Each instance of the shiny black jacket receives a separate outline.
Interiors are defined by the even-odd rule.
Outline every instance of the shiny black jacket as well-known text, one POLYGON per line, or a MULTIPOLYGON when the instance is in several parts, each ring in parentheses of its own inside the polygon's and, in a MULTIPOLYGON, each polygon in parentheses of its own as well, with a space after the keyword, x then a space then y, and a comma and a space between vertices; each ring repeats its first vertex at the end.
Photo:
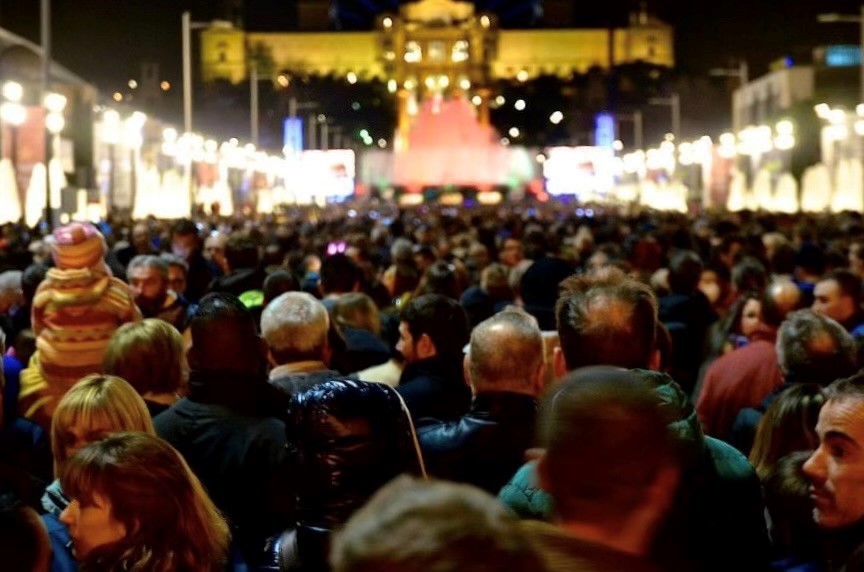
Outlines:
POLYGON ((531 396, 508 392, 489 392, 479 394, 475 397, 470 412, 456 420, 445 422, 427 419, 419 422, 417 433, 427 470, 431 476, 471 484, 496 495, 523 464, 525 451, 534 445, 533 440, 537 406, 536 400, 531 396))
POLYGON ((331 530, 339 527, 382 486, 401 473, 424 475, 422 461, 410 417, 399 395, 391 388, 382 384, 350 380, 335 380, 322 383, 295 396, 288 411, 287 429, 289 442, 294 444, 299 477, 296 526, 272 544, 270 561, 281 570, 328 571, 327 559, 331 530))

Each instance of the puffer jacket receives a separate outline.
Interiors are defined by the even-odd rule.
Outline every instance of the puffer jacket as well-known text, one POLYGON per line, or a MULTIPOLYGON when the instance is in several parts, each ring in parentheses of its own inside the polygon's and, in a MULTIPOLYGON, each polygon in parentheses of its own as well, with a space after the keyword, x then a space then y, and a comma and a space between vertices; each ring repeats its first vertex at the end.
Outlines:
POLYGON ((269 544, 268 570, 326 571, 331 531, 341 526, 382 486, 400 474, 426 475, 410 416, 399 394, 392 388, 381 384, 350 380, 332 380, 317 385, 294 396, 288 411, 287 424, 289 447, 293 447, 299 476, 296 526, 269 544))
MULTIPOLYGON (((729 444, 703 435, 694 407, 680 387, 667 374, 639 369, 653 389, 685 463, 680 490, 675 506, 658 538, 654 551, 668 568, 694 570, 762 570, 768 568, 769 542, 764 520, 764 509, 758 477, 746 458, 729 444)), ((499 499, 521 518, 550 519, 554 510, 552 498, 538 487, 535 462, 523 466, 499 494, 499 499)))

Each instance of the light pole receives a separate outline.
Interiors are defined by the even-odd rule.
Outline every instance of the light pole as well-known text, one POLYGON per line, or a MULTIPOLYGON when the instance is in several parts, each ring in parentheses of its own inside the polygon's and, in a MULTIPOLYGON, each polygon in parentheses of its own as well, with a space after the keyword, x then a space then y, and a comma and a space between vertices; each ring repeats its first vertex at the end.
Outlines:
MULTIPOLYGON (((51 80, 51 5, 50 0, 41 0, 40 17, 41 21, 40 30, 42 49, 41 92, 43 99, 47 99, 51 80)), ((46 129, 43 133, 45 145, 45 175, 46 191, 45 222, 50 233, 53 229, 53 224, 49 170, 51 135, 46 129)), ((44 112, 45 123, 47 127, 49 110, 46 106, 44 112)), ((65 97, 63 105, 65 106, 65 97)))
POLYGON ((226 28, 232 27, 230 22, 216 20, 209 22, 192 22, 190 11, 183 11, 181 18, 182 52, 183 92, 184 130, 187 134, 192 132, 192 119, 193 111, 192 107, 191 32, 192 29, 200 29, 215 26, 226 28))
POLYGON ((862 50, 861 57, 861 86, 860 101, 864 103, 864 4, 862 4, 858 15, 833 13, 824 13, 817 16, 818 23, 853 23, 858 24, 860 29, 859 42, 862 50))
MULTIPOLYGON (((55 156, 59 156, 59 134, 65 126, 65 121, 63 113, 67 103, 67 97, 57 93, 45 93, 43 100, 43 105, 46 112, 45 119, 45 125, 48 135, 46 142, 46 170, 49 174, 46 180, 48 186, 46 198, 46 222, 50 225, 53 219, 50 182, 51 162, 55 156)), ((61 189, 56 189, 55 191, 60 198, 61 189)), ((52 205, 60 209, 62 204, 52 205)), ((58 203, 63 201, 61 197, 58 203)))
POLYGON ((140 149, 143 143, 142 130, 147 118, 145 114, 137 111, 123 121, 123 130, 124 142, 129 152, 130 168, 130 183, 131 209, 134 209, 138 189, 137 172, 137 166, 140 149))
POLYGON ((637 110, 630 114, 616 114, 617 119, 620 121, 632 121, 634 130, 634 145, 636 149, 643 149, 643 115, 641 110, 637 110))
POLYGON ((673 93, 669 98, 653 98, 649 100, 649 104, 654 105, 662 105, 669 106, 671 111, 671 124, 673 137, 677 139, 680 135, 681 120, 680 101, 680 95, 677 93, 673 93))
POLYGON ((115 183, 116 159, 115 154, 116 146, 120 139, 121 133, 121 124, 119 114, 116 110, 109 110, 103 112, 102 121, 102 137, 108 148, 109 162, 110 169, 108 176, 107 203, 107 210, 109 211, 113 209, 115 197, 115 183))

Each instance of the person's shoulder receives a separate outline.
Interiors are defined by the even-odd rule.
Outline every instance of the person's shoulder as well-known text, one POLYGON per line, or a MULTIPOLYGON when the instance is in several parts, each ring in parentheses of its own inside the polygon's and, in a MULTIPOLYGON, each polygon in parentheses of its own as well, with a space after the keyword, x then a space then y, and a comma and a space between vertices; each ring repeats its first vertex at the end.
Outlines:
POLYGON ((747 481, 752 481, 755 479, 758 483, 758 478, 754 469, 747 458, 733 446, 721 440, 709 436, 705 436, 706 445, 715 471, 718 477, 724 480, 747 481))

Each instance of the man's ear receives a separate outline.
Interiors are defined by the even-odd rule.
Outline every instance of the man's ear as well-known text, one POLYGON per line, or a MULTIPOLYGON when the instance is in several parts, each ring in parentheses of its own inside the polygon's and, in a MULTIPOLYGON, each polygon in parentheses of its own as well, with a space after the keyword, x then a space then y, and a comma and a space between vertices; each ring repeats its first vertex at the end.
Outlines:
POLYGON ((277 367, 279 365, 276 361, 275 358, 272 353, 268 347, 266 355, 266 358, 268 363, 271 368, 277 367))
POLYGON ((545 387, 547 367, 546 363, 541 362, 538 367, 534 375, 533 386, 533 391, 535 396, 538 397, 542 394, 545 387))
POLYGON ((563 377, 568 373, 568 369, 562 348, 559 346, 554 348, 553 353, 553 368, 556 379, 559 379, 563 377))
POLYGON ((416 346, 418 357, 421 359, 437 356, 437 350, 429 335, 424 333, 416 342, 416 346))

